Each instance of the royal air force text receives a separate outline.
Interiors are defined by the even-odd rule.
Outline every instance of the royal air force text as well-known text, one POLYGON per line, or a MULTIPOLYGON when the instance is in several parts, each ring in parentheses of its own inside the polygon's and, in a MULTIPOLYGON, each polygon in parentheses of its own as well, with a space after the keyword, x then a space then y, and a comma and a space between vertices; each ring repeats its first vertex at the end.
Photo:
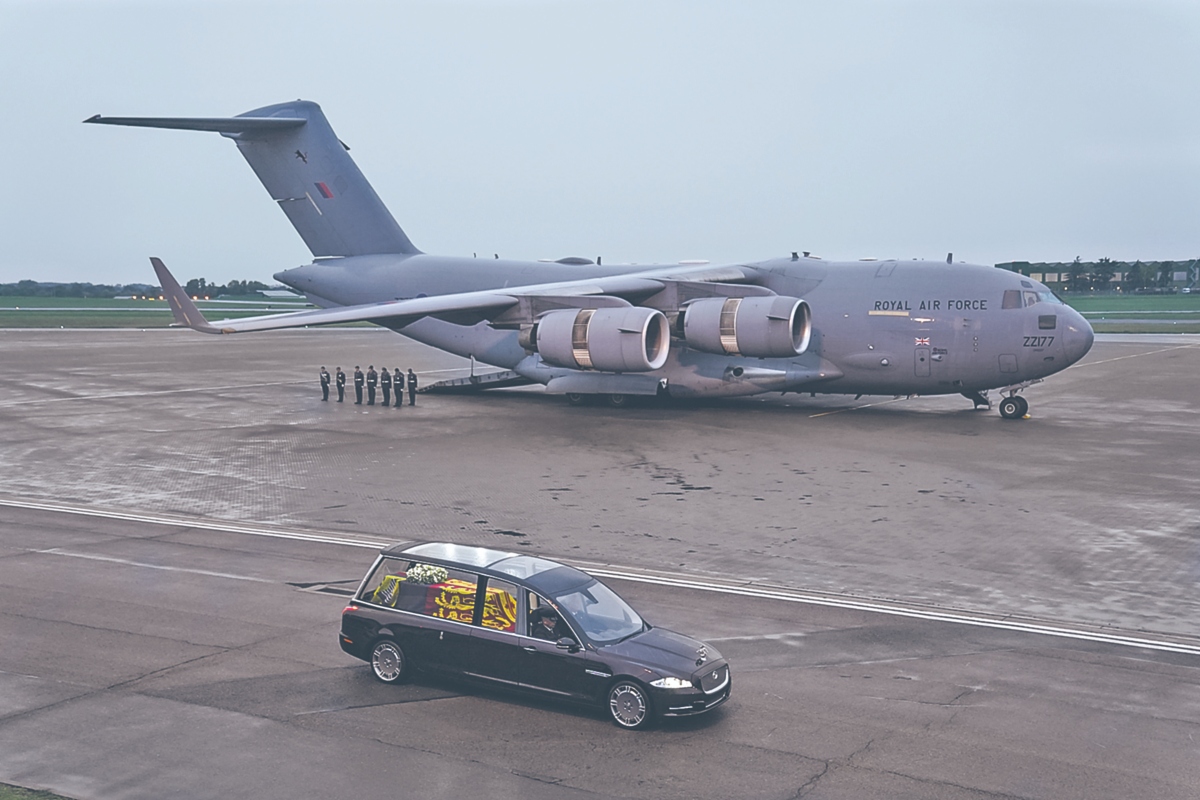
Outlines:
POLYGON ((918 302, 915 310, 909 300, 875 300, 873 311, 939 311, 944 309, 948 311, 988 311, 988 301, 984 299, 950 299, 944 301, 940 299, 926 299, 918 302))

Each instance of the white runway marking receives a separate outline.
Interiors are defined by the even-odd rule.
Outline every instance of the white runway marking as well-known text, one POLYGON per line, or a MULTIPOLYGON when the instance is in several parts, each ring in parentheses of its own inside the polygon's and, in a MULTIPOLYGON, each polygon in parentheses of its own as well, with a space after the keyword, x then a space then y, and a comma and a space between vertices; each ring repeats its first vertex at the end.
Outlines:
POLYGON ((241 524, 174 516, 82 507, 63 504, 0 499, 0 506, 29 509, 172 526, 295 540, 365 548, 376 550, 395 543, 394 539, 377 539, 352 537, 348 535, 322 534, 241 524))
MULTIPOLYGON (((306 384, 309 380, 290 380, 273 382, 220 386, 208 386, 197 388, 145 391, 112 392, 88 395, 83 394, 61 397, 43 397, 0 402, 2 408, 53 403, 130 398, 140 398, 163 395, 221 392, 263 387, 306 384)), ((27 383, 28 388, 50 391, 58 387, 27 383)))
POLYGON ((1063 637, 1171 652, 1200 655, 1200 644, 1132 636, 1073 627, 1068 624, 985 616, 976 613, 926 609, 899 603, 862 600, 835 595, 824 595, 780 588, 760 588, 749 585, 714 584, 693 579, 645 572, 630 573, 611 568, 583 565, 583 569, 596 576, 629 581, 765 599, 841 608, 889 615, 1063 637))
POLYGON ((1074 364, 1067 369, 1076 369, 1114 362, 1134 358, 1138 358, 1183 349, 1195 348, 1199 345, 1193 344, 1184 344, 1151 351, 1142 352, 1100 360, 1074 364))
MULTIPOLYGON (((646 570, 631 570, 626 567, 567 561, 598 577, 767 600, 823 606, 934 621, 1031 633, 1167 652, 1200 655, 1200 643, 1192 643, 1185 639, 1155 638, 1092 629, 1067 623, 1032 620, 939 609, 782 588, 730 583, 646 570)), ((85 508, 63 504, 44 503, 0 498, 0 506, 38 510, 283 539, 373 549, 393 544, 394 540, 373 539, 336 534, 322 534, 258 527, 251 525, 104 509, 85 508)), ((212 573, 226 577, 235 577, 219 573, 212 573)), ((63 552, 58 555, 76 555, 63 552)))
POLYGON ((130 566, 201 575, 205 576, 264 583, 275 583, 269 580, 248 576, 204 570, 185 568, 154 564, 98 555, 67 552, 57 548, 46 550, 35 550, 31 552, 113 563, 130 566))

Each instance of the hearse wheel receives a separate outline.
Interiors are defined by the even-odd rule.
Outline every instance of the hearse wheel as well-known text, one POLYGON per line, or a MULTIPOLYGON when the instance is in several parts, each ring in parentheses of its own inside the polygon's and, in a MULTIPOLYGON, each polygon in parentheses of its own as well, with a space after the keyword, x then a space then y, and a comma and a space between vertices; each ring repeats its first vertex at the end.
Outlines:
POLYGON ((566 398, 570 406, 579 406, 585 403, 586 397, 583 393, 575 392, 566 392, 566 398))
POLYGON ((393 684, 401 682, 406 674, 407 662, 402 650, 396 642, 390 639, 382 639, 375 644, 372 652, 370 662, 374 676, 380 681, 387 684, 393 684))
POLYGON ((648 727, 652 719, 650 701, 644 689, 639 685, 631 681, 620 681, 612 687, 608 695, 610 715, 617 726, 633 730, 648 727))
POLYGON ((617 407, 618 408, 626 406, 628 402, 628 396, 624 394, 609 394, 607 397, 608 404, 613 407, 617 407))
POLYGON ((1023 398, 1014 395, 1003 399, 999 405, 999 412, 1002 417, 1006 419, 1018 419, 1023 417, 1028 408, 1028 404, 1023 398))

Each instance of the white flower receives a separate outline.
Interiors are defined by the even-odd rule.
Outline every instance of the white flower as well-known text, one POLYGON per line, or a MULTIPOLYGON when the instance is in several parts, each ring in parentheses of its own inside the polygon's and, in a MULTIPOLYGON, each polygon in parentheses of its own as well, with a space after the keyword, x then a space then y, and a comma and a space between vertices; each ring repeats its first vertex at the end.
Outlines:
POLYGON ((407 570, 407 579, 417 583, 426 584, 432 584, 444 582, 448 576, 447 570, 441 567, 425 564, 415 564, 407 570))

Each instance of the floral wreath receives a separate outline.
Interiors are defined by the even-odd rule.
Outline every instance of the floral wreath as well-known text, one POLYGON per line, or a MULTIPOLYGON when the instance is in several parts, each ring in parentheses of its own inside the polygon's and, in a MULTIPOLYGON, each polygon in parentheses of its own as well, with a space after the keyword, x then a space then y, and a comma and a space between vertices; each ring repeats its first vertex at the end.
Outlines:
POLYGON ((446 569, 442 567, 425 564, 415 564, 407 570, 407 579, 416 583, 425 584, 431 584, 440 583, 446 581, 448 577, 448 573, 446 569))

